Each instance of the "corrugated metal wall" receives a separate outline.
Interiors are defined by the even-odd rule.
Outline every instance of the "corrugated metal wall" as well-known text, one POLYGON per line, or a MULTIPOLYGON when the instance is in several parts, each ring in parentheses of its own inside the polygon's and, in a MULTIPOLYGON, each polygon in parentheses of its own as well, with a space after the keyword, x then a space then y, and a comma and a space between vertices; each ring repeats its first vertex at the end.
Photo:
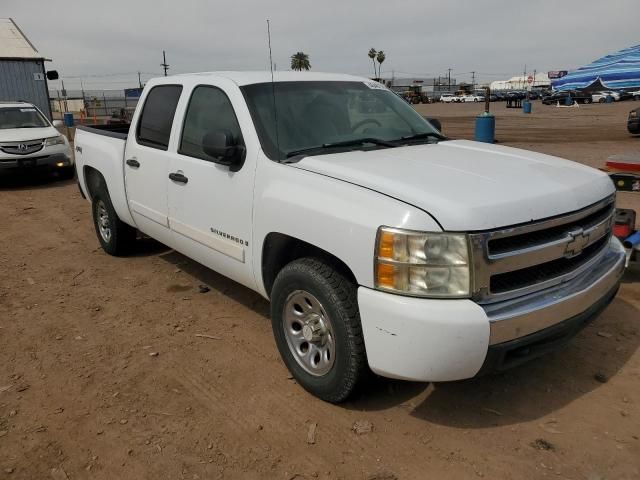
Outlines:
POLYGON ((10 60, 0 59, 0 101, 14 101, 21 100, 35 104, 46 115, 51 119, 51 114, 46 79, 44 79, 45 73, 42 60, 10 60), (42 80, 36 80, 33 74, 39 74, 42 80))

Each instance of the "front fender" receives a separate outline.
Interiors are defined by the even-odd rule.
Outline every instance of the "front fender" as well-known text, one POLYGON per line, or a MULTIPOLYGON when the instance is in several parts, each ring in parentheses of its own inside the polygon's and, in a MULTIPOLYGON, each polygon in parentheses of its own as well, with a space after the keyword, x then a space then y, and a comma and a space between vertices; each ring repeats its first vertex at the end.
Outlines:
POLYGON ((254 196, 254 270, 260 294, 267 295, 261 274, 263 243, 270 232, 279 232, 306 242, 334 255, 349 267, 359 285, 373 288, 375 242, 378 226, 388 226, 415 230, 438 231, 442 230, 432 217, 420 209, 375 191, 340 180, 275 162, 260 156, 254 196))

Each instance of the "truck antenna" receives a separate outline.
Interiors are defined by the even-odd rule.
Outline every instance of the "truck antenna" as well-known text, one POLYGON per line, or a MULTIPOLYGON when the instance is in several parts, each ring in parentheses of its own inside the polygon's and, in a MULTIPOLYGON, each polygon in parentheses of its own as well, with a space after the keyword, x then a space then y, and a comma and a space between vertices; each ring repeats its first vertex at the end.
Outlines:
POLYGON ((278 153, 280 153, 279 140, 278 128, 276 103, 275 92, 274 71, 274 67, 272 57, 271 39, 270 30, 270 23, 269 19, 266 20, 267 24, 268 42, 271 79, 272 97, 274 120, 276 139, 276 146, 278 150, 278 153))

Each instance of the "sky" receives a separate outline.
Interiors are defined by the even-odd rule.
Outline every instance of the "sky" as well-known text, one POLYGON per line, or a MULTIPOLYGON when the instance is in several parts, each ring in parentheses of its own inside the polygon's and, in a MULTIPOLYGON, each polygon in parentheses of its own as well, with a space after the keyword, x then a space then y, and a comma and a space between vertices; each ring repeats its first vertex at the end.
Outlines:
MULTIPOLYGON (((139 70, 143 80, 162 74, 162 51, 166 50, 170 73, 223 70, 263 70, 269 68, 266 19, 270 19, 274 63, 278 70, 289 68, 290 56, 297 51, 307 52, 313 70, 373 76, 373 65, 366 52, 372 47, 385 52, 386 59, 382 66, 382 77, 445 76, 449 67, 457 81, 469 81, 474 70, 477 83, 505 79, 525 71, 571 70, 617 50, 639 44, 637 0, 615 0, 607 4, 590 0, 540 0, 533 2, 493 0, 401 0, 397 2, 372 0, 171 0, 0 0, 0 15, 12 18, 45 57, 53 59, 46 68, 58 70, 68 89, 78 89, 82 80, 85 89, 116 89, 137 86, 139 70)), ((59 82, 50 82, 50 88, 59 88, 59 82)))

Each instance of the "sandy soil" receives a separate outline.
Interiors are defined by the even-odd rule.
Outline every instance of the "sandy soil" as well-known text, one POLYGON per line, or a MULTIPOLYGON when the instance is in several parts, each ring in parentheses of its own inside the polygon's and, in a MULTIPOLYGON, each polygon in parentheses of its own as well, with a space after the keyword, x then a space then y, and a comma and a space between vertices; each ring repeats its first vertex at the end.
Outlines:
MULTIPOLYGON (((640 477, 640 268, 628 270, 618 297, 598 320, 581 333, 566 349, 502 375, 438 385, 374 380, 353 401, 341 406, 328 405, 307 394, 291 380, 278 356, 270 330, 266 300, 154 242, 145 242, 134 256, 123 259, 109 257, 100 250, 91 223, 88 204, 82 200, 74 183, 43 177, 1 177, 0 186, 0 479, 401 479, 488 478, 511 479, 628 479, 640 477), (212 287, 208 293, 197 293, 201 283, 212 287)), ((497 138, 502 143, 560 155, 592 165, 600 165, 609 154, 640 150, 639 139, 625 134, 626 113, 634 104, 594 105, 572 110, 541 106, 537 101, 530 117, 494 105, 498 117, 497 138)), ((419 105, 420 112, 441 118, 448 136, 471 138, 477 105, 419 105)))

